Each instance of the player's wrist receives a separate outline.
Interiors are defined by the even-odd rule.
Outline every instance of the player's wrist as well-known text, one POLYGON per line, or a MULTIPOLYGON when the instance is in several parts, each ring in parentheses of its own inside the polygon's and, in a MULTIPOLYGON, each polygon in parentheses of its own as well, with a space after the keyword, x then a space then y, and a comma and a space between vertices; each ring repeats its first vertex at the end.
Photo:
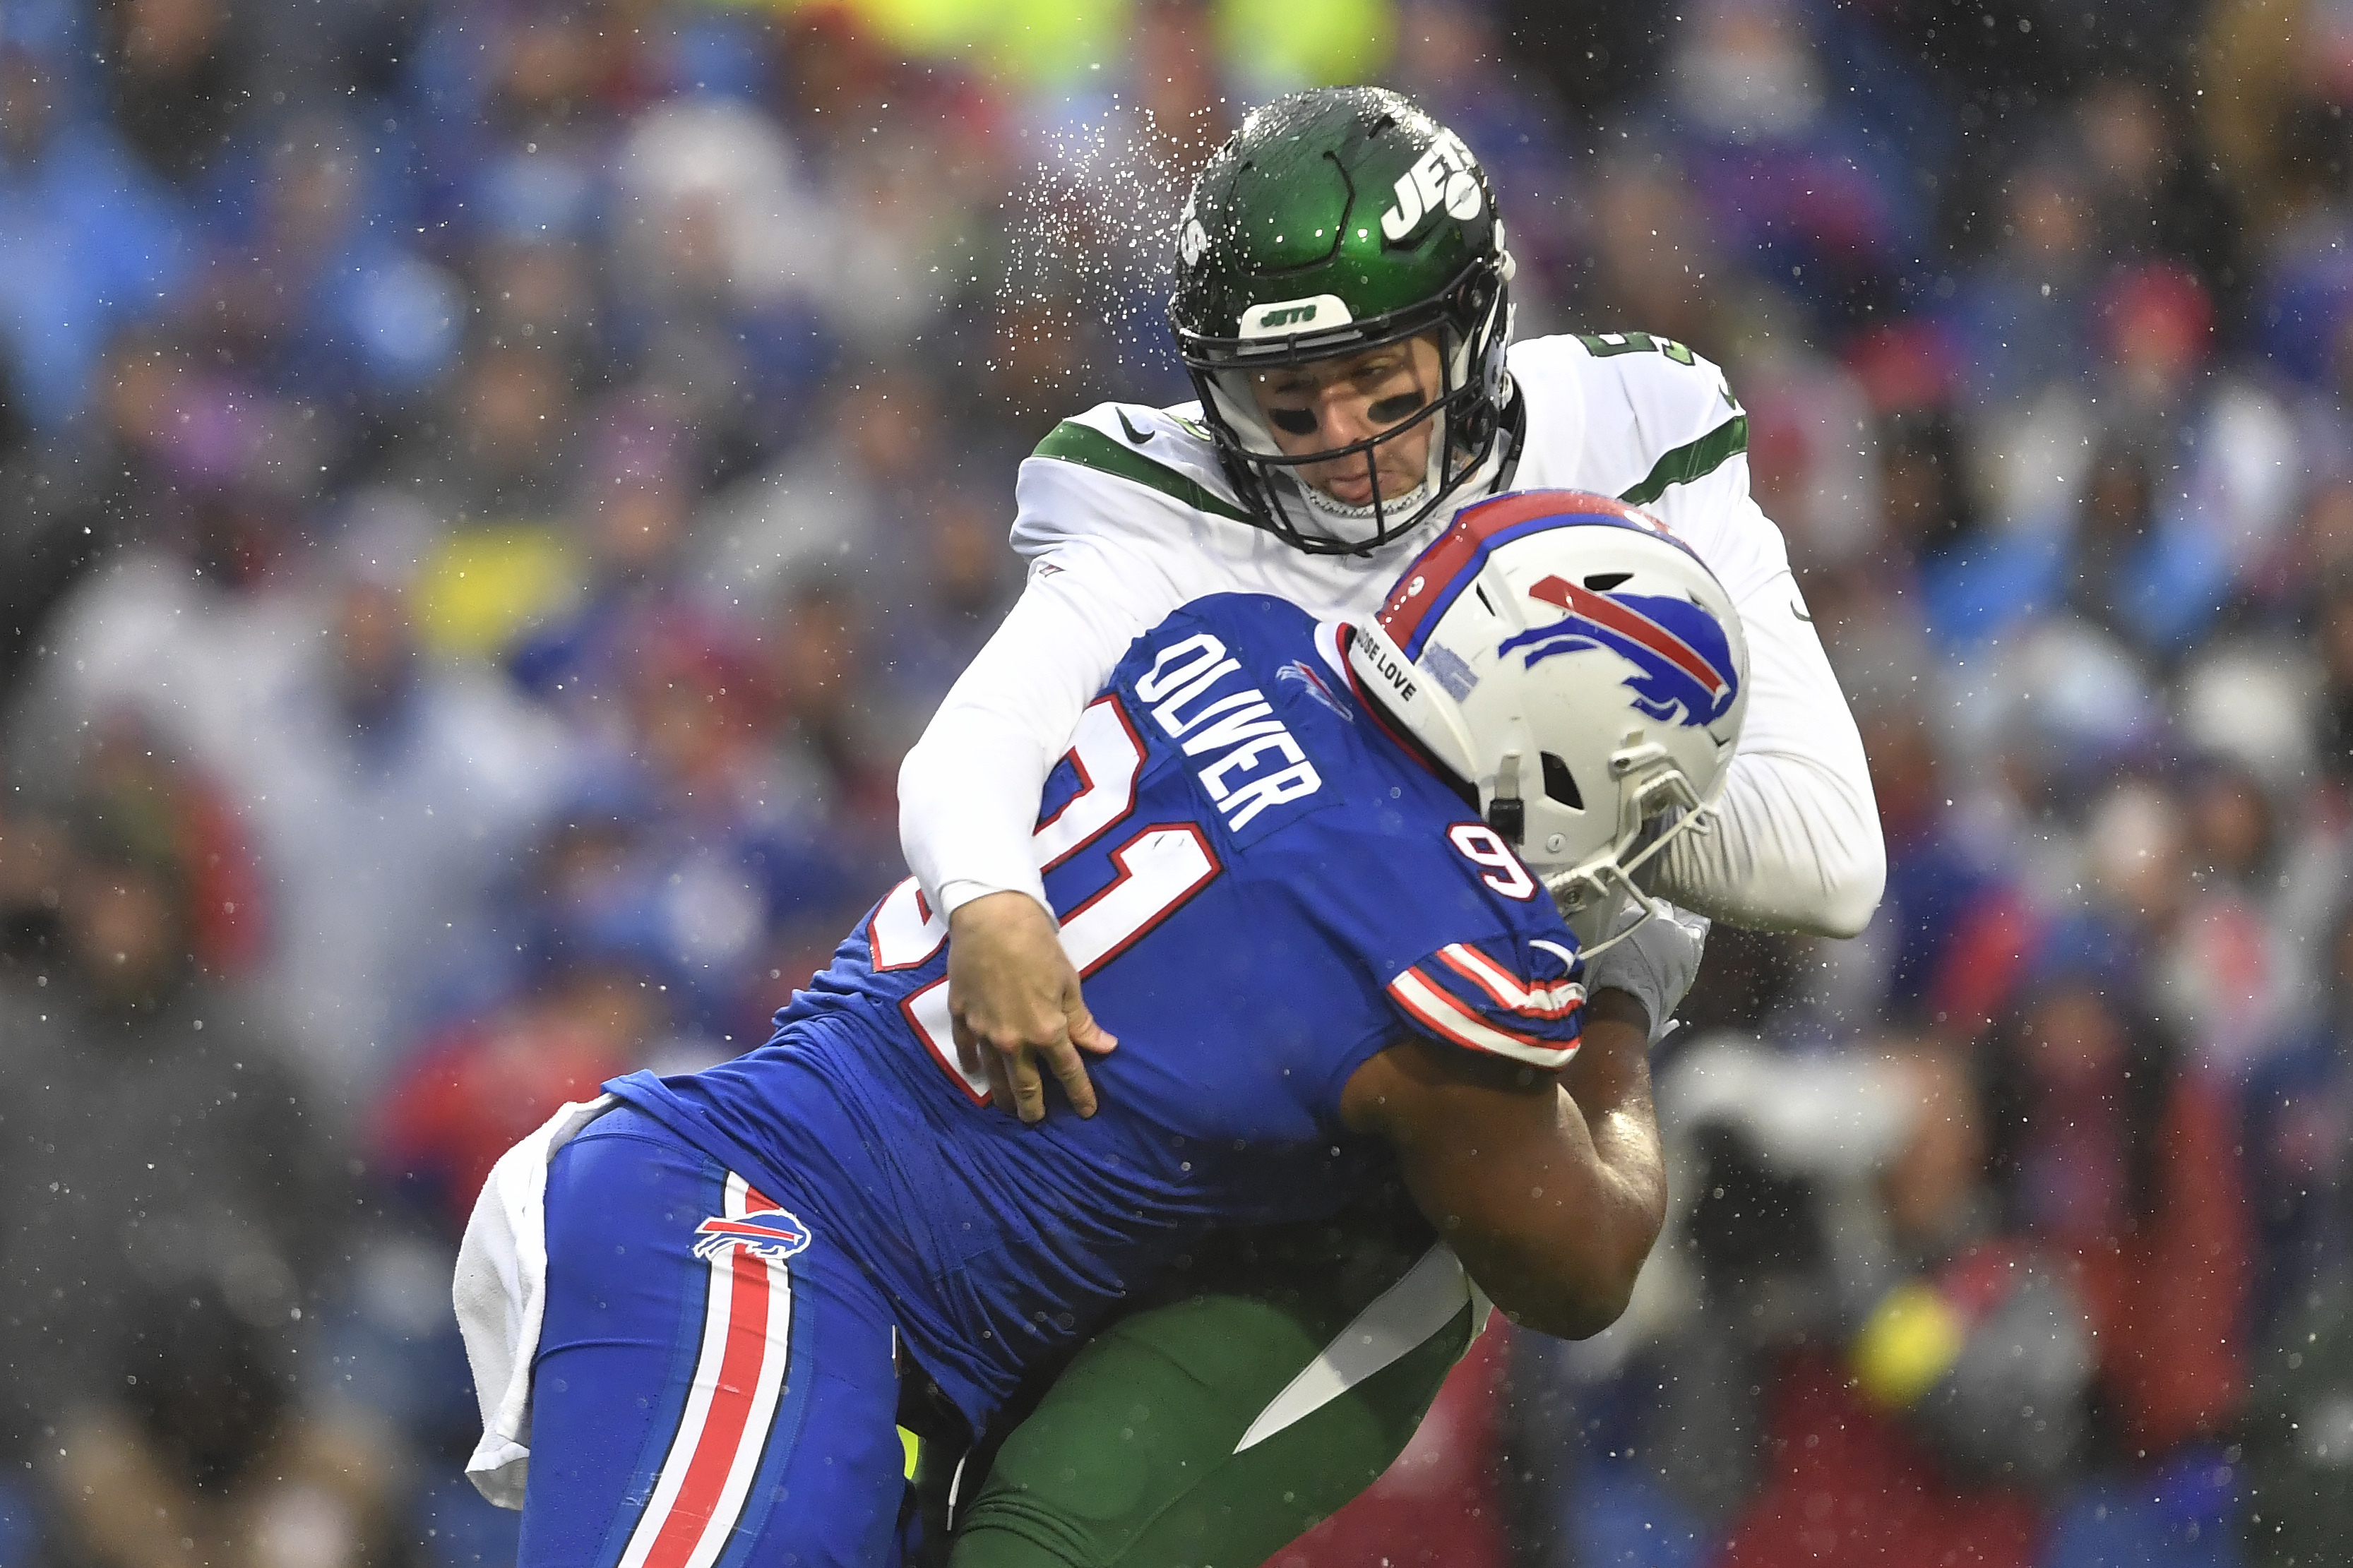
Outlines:
POLYGON ((999 927, 1024 924, 1041 919, 1050 927, 1054 922, 1051 915, 1036 897, 1021 889, 993 889, 966 899, 951 908, 948 916, 951 937, 983 927, 999 927))
POLYGON ((955 878, 943 880, 937 889, 936 906, 943 916, 952 921, 962 909, 1001 893, 1020 893, 1043 907, 1042 883, 1033 886, 1016 881, 974 878, 955 878))

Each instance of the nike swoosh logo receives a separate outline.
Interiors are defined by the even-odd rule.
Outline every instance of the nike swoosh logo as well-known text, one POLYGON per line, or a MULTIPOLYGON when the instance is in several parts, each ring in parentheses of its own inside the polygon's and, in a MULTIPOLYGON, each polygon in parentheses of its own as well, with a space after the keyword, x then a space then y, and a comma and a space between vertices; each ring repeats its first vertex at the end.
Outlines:
POLYGON ((1813 623, 1814 617, 1804 610, 1799 604, 1793 602, 1790 606, 1793 615, 1801 621, 1810 624, 1813 623))
POLYGON ((1130 420, 1123 409, 1117 411, 1117 417, 1129 439, 1133 444, 1140 446, 1152 440, 1156 432, 1138 429, 1130 420))

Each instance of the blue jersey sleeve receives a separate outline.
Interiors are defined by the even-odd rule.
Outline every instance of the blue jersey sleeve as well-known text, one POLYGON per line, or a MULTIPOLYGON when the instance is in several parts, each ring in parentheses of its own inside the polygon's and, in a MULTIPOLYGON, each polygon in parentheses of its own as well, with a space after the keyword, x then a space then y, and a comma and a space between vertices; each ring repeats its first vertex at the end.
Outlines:
POLYGON ((1396 974, 1385 989, 1399 1019, 1414 1033, 1449 1044, 1549 1069, 1566 1067, 1577 1051, 1585 999, 1581 962, 1569 945, 1541 937, 1451 942, 1396 974))

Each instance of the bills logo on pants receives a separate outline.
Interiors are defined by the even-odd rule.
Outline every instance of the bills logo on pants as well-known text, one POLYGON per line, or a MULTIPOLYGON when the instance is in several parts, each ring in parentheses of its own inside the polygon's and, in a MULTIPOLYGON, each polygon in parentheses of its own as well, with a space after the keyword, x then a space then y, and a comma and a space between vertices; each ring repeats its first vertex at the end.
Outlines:
MULTIPOLYGON (((741 1247, 765 1260, 780 1261, 806 1249, 811 1238, 807 1227, 787 1211, 776 1208, 763 1212, 748 1212, 741 1217, 717 1216, 707 1218, 697 1226, 693 1256, 712 1260, 731 1247, 741 1247)), ((765 1203, 754 1189, 745 1188, 751 1199, 765 1203)))
POLYGON ((726 1177, 724 1212, 698 1225, 692 1253, 706 1261, 710 1276, 701 1344, 681 1419, 655 1481, 654 1489, 619 1560, 619 1568, 710 1568, 728 1543, 752 1486, 786 1381, 793 1302, 787 1258, 808 1247, 811 1233, 800 1221, 731 1172, 726 1177))

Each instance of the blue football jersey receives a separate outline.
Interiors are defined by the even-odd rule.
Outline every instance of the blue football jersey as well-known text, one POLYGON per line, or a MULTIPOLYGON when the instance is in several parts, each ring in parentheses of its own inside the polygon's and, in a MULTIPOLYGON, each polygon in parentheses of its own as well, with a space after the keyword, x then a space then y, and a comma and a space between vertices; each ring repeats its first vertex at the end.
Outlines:
POLYGON ((1229 594, 1194 602, 1138 640, 1082 721, 1049 784, 1034 840, 1046 887, 1094 1014, 1121 1044, 1090 1064, 1101 1110, 1083 1120, 1058 1101, 1036 1127, 987 1106, 987 1084, 957 1068, 946 1005, 946 927, 911 879, 888 894, 785 1011, 768 1046, 691 1076, 632 1075, 607 1086, 733 1168, 800 1194, 892 1295, 913 1353, 977 1424, 1039 1352, 1087 1331, 1214 1226, 1316 1218, 1339 1209, 1388 1158, 1340 1123, 1340 1094, 1358 1066, 1409 1034, 1551 1068, 1574 1055, 1583 997, 1573 937, 1519 858, 1351 689, 1335 628, 1275 598, 1229 594))

